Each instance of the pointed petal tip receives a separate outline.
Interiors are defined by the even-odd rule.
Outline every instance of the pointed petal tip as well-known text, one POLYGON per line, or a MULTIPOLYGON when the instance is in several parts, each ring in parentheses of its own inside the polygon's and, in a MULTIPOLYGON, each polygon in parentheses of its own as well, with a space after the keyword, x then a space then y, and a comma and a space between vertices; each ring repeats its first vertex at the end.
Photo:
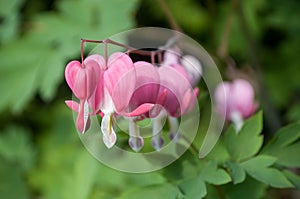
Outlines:
POLYGON ((130 117, 138 116, 146 113, 150 111, 155 105, 156 104, 149 103, 145 103, 141 105, 131 112, 129 113, 121 113, 122 115, 130 117))
POLYGON ((165 142, 163 137, 159 136, 154 136, 152 139, 152 144, 153 148, 157 151, 160 151, 162 148, 165 142))
POLYGON ((129 145, 132 149, 133 151, 138 152, 141 150, 144 145, 144 141, 142 137, 140 136, 138 137, 130 137, 129 140, 129 145))
POLYGON ((117 137, 116 139, 116 134, 113 132, 108 135, 103 135, 103 141, 107 148, 109 149, 113 147, 115 145, 116 141, 117 137))
POLYGON ((88 116, 86 123, 87 124, 83 124, 82 120, 81 122, 80 119, 77 118, 76 125, 76 127, 80 134, 83 134, 89 130, 90 126, 90 119, 88 116))
POLYGON ((70 109, 76 112, 79 112, 79 104, 75 101, 70 100, 66 100, 65 103, 70 109))

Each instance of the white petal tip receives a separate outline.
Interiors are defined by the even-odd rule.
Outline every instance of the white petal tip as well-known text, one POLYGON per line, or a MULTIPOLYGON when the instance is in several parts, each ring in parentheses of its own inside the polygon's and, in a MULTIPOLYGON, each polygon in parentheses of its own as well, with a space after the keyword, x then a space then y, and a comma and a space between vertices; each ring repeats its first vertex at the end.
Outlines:
POLYGON ((164 144, 164 138, 160 136, 154 136, 152 139, 152 144, 153 148, 157 151, 160 151, 164 144))
POLYGON ((130 137, 129 140, 129 145, 132 149, 133 150, 136 152, 139 152, 142 148, 144 144, 144 141, 142 137, 130 137))
POLYGON ((103 141, 107 148, 111 148, 115 145, 116 141, 116 137, 115 133, 111 133, 110 135, 104 135, 103 137, 103 141))

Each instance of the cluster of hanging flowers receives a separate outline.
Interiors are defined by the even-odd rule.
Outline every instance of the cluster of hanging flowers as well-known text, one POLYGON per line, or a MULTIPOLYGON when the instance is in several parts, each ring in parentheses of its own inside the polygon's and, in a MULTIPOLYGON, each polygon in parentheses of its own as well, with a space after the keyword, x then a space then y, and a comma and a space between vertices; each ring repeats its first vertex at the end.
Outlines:
POLYGON ((151 118, 153 122, 152 130, 153 134, 152 141, 152 145, 156 150, 160 150, 164 144, 164 140, 161 134, 163 124, 161 120, 167 118, 170 122, 169 130, 171 139, 176 137, 178 129, 178 118, 192 110, 196 104, 199 90, 196 86, 200 80, 201 70, 201 64, 196 58, 190 55, 181 55, 170 49, 161 51, 162 59, 158 66, 152 62, 141 61, 133 62, 128 52, 116 52, 108 57, 107 53, 103 56, 99 54, 92 54, 85 58, 83 55, 83 46, 84 42, 108 43, 106 41, 100 41, 82 40, 81 47, 82 58, 81 62, 77 61, 72 61, 67 64, 65 71, 65 78, 67 83, 79 102, 70 100, 66 101, 67 106, 77 113, 76 126, 79 132, 84 133, 89 129, 91 116, 98 115, 102 116, 101 125, 101 131, 104 144, 109 148, 113 147, 117 139, 114 123, 118 117, 123 117, 127 119, 129 123, 129 145, 134 151, 138 151, 144 146, 144 141, 139 129, 137 122, 146 118, 151 118))

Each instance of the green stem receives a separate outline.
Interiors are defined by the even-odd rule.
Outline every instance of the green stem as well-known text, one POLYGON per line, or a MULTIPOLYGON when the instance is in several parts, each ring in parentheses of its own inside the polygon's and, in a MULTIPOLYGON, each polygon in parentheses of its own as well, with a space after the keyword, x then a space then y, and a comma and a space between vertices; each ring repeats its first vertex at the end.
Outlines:
POLYGON ((166 16, 167 19, 172 29, 178 31, 178 32, 182 32, 181 28, 180 27, 176 21, 173 15, 168 6, 164 0, 157 0, 158 3, 166 16))

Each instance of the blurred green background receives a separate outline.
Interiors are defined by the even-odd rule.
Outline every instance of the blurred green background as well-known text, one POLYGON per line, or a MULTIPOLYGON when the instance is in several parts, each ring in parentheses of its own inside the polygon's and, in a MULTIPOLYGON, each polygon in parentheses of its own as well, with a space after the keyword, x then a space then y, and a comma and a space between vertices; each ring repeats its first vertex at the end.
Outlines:
MULTIPOLYGON (((72 95, 63 78, 65 65, 68 61, 79 58, 80 54, 79 44, 80 38, 103 39, 109 36, 135 27, 154 26, 173 28, 160 1, 147 0, 5 0, 0 0, 0 90, 1 94, 0 103, 0 197, 4 199, 25 199, 29 198, 66 199, 127 198, 127 194, 146 185, 153 185, 153 189, 138 190, 135 197, 152 198, 158 193, 164 194, 168 188, 167 179, 158 172, 146 174, 127 174, 110 169, 93 159, 83 147, 77 135, 71 111, 65 106, 64 100, 70 99, 72 95)), ((225 79, 240 77, 246 78, 254 84, 266 119, 264 133, 269 136, 282 125, 300 120, 300 63, 299 59, 300 45, 300 1, 296 0, 283 1, 275 0, 178 0, 166 0, 169 9, 182 31, 200 43, 213 56, 225 79)), ((277 193, 278 198, 287 198, 277 193)))

